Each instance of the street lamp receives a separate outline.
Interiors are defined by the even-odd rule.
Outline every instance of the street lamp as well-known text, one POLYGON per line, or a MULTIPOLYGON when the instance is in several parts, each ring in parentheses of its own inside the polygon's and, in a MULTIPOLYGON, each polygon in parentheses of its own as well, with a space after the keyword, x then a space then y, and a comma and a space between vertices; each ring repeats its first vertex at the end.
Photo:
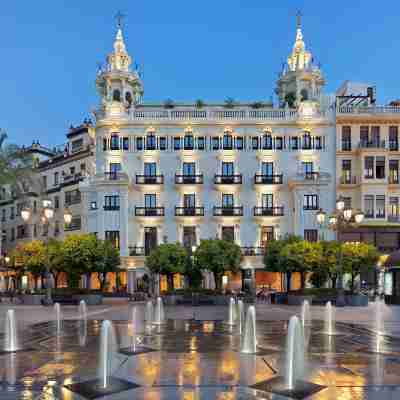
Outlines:
MULTIPOLYGON (((364 218, 364 214, 360 211, 351 209, 350 207, 345 208, 345 203, 343 199, 339 198, 336 203, 336 211, 328 217, 328 228, 335 232, 336 232, 336 240, 338 240, 341 232, 346 229, 356 226, 362 222, 364 218)), ((342 248, 340 245, 338 277, 338 293, 336 302, 336 306, 344 306, 345 302, 343 284, 343 265, 342 261, 343 257, 342 248)), ((317 221, 321 228, 326 219, 326 213, 321 209, 317 212, 316 217, 317 221)))
POLYGON ((64 211, 64 221, 68 226, 71 223, 72 219, 72 214, 68 208, 67 207, 64 211))

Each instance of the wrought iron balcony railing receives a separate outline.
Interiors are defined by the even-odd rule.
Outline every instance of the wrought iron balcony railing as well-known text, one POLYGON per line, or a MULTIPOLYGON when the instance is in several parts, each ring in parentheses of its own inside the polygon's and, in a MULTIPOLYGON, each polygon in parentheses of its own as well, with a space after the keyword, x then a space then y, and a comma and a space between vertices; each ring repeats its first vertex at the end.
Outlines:
POLYGON ((284 216, 284 207, 282 206, 267 207, 263 207, 255 206, 253 212, 254 212, 254 216, 284 216))
POLYGON ((217 174, 214 177, 214 183, 217 184, 242 184, 242 174, 227 175, 223 175, 217 174))
POLYGON ((165 207, 144 207, 136 206, 135 209, 135 216, 150 217, 160 217, 164 216, 165 212, 165 207))
POLYGON ((136 175, 136 184, 155 185, 159 185, 164 183, 164 176, 162 175, 136 175))
POLYGON ((214 206, 213 209, 213 216, 243 216, 243 206, 228 207, 224 207, 214 206))
POLYGON ((204 216, 204 207, 175 207, 175 216, 204 216))
POLYGON ((255 174, 254 179, 254 183, 257 184, 282 184, 283 182, 283 174, 266 175, 262 174, 255 174))
POLYGON ((175 177, 175 183, 178 184, 203 184, 203 174, 194 175, 190 175, 176 174, 175 177))

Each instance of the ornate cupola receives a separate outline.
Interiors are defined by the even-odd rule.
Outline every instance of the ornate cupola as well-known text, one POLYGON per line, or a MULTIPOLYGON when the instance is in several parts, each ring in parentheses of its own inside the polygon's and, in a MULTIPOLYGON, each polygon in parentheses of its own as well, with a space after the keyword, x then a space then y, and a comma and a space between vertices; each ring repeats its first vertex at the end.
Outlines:
POLYGON ((113 52, 107 56, 107 62, 105 66, 99 67, 96 80, 96 86, 101 99, 102 110, 107 114, 117 114, 126 112, 133 107, 142 101, 143 93, 143 86, 137 70, 131 70, 132 57, 127 53, 122 31, 121 20, 119 17, 117 27, 117 31, 113 47, 113 52))
POLYGON ((311 52, 307 51, 303 36, 301 22, 301 16, 299 12, 297 15, 296 37, 292 52, 288 57, 287 62, 284 66, 277 83, 276 92, 279 98, 281 106, 298 107, 301 102, 307 101, 320 102, 321 90, 325 84, 325 81, 319 66, 314 64, 311 52))

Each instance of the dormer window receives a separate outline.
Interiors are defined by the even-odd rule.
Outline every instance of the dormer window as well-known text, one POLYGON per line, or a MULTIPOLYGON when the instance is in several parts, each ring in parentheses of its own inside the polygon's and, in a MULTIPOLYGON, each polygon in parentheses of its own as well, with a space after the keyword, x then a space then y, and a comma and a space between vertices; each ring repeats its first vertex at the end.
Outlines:
POLYGON ((121 100, 121 94, 119 89, 115 89, 113 92, 113 101, 120 102, 121 100))

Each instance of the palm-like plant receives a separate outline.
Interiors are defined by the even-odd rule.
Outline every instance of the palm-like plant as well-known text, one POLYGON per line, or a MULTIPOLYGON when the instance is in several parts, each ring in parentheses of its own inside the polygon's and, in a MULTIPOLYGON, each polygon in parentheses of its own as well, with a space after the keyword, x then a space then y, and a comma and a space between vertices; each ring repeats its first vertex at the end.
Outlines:
POLYGON ((13 144, 5 144, 5 142, 8 137, 6 132, 0 128, 0 186, 8 185, 12 192, 18 196, 22 193, 26 192, 33 182, 33 159, 32 155, 17 145, 13 144))

